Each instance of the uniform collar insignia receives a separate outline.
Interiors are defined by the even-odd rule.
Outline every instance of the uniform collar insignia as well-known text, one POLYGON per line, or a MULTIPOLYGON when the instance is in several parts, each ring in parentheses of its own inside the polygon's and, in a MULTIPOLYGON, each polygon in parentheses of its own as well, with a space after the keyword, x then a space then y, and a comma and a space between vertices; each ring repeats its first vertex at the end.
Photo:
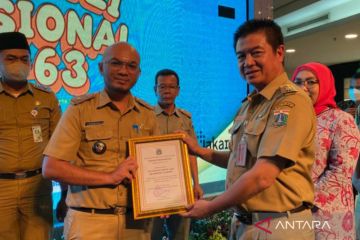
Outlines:
POLYGON ((287 122, 289 114, 290 109, 276 109, 278 110, 274 110, 273 117, 274 115, 274 120, 273 125, 278 127, 287 125, 287 122))

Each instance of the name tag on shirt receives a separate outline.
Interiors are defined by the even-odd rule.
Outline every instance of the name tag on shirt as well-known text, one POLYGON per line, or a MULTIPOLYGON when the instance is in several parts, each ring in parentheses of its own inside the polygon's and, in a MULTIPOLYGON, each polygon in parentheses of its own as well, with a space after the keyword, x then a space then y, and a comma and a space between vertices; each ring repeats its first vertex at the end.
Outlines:
POLYGON ((235 165, 240 167, 244 167, 246 164, 247 148, 247 144, 245 136, 243 136, 237 146, 236 153, 236 160, 235 165))
POLYGON ((37 125, 36 126, 32 126, 32 130, 34 142, 36 143, 43 142, 41 127, 42 126, 37 125))

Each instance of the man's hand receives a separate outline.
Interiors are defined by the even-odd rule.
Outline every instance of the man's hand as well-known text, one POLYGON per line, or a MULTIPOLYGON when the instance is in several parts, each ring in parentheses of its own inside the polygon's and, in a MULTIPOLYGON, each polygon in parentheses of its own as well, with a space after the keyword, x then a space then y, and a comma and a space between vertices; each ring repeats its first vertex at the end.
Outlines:
POLYGON ((201 184, 196 184, 193 186, 194 198, 197 200, 201 199, 204 193, 200 185, 201 184))
POLYGON ((66 197, 61 197, 57 205, 56 210, 56 217, 59 222, 64 222, 64 219, 67 213, 68 208, 65 201, 66 199, 66 197))
POLYGON ((130 182, 135 176, 135 174, 138 167, 136 160, 132 157, 129 157, 126 159, 118 165, 118 166, 114 171, 110 173, 110 176, 114 185, 118 185, 119 184, 126 179, 128 179, 130 182))
POLYGON ((189 135, 189 134, 184 131, 183 131, 177 130, 179 131, 175 131, 175 133, 180 133, 184 134, 183 141, 187 144, 188 148, 190 154, 197 156, 199 156, 199 152, 201 148, 198 144, 197 140, 190 136, 189 135))
POLYGON ((187 208, 188 212, 180 214, 180 215, 184 217, 199 218, 204 218, 212 214, 211 205, 212 204, 208 201, 204 200, 198 200, 192 205, 187 206, 187 208))

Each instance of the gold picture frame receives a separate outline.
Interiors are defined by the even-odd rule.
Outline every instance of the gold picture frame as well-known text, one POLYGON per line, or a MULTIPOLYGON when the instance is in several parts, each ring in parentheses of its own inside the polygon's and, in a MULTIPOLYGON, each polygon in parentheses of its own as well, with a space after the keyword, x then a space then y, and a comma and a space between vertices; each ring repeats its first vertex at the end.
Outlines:
POLYGON ((194 203, 194 198, 187 146, 182 139, 184 134, 167 134, 169 135, 152 136, 133 138, 129 139, 129 154, 136 159, 138 166, 135 177, 132 181, 132 196, 134 219, 138 219, 149 218, 159 216, 176 214, 186 212, 186 206, 194 203))

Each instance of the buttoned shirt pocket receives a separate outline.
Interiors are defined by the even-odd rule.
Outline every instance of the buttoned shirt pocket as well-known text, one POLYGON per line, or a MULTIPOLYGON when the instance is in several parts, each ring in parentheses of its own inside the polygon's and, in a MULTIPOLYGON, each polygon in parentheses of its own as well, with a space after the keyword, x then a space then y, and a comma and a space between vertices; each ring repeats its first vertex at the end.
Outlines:
POLYGON ((141 136, 148 136, 152 135, 151 132, 152 134, 152 130, 149 126, 145 126, 141 128, 140 131, 141 136))
POLYGON ((105 127, 103 126, 91 126, 89 127, 85 127, 85 139, 88 141, 102 140, 106 140, 111 139, 113 134, 111 130, 102 129, 105 127))
POLYGON ((41 108, 39 109, 38 110, 38 114, 36 116, 37 119, 49 119, 50 117, 50 109, 48 108, 41 108))
POLYGON ((21 128, 28 128, 34 125, 40 125, 40 123, 37 118, 38 113, 37 109, 36 111, 32 110, 24 109, 20 111, 19 111, 17 116, 15 116, 17 121, 18 126, 21 128))
POLYGON ((245 127, 245 131, 247 144, 248 151, 250 152, 251 156, 256 158, 257 156, 258 149, 261 139, 262 133, 264 132, 267 122, 267 116, 261 116, 263 117, 258 117, 253 120, 249 121, 245 127))
POLYGON ((116 163, 116 159, 117 155, 116 141, 113 137, 113 131, 107 128, 103 125, 97 125, 93 126, 85 126, 84 133, 80 148, 80 151, 84 154, 83 159, 83 163, 87 168, 92 169, 101 168, 101 170, 105 170, 112 169, 116 163))
POLYGON ((151 123, 150 118, 146 118, 146 116, 136 116, 139 117, 135 122, 133 126, 132 133, 130 136, 131 137, 149 136, 153 135, 153 131, 154 131, 153 125, 155 122, 156 121, 152 122, 151 123), (137 126, 135 129, 134 126, 137 126))
MULTIPOLYGON (((152 135, 151 133, 152 129, 150 127, 144 126, 141 124, 134 124, 132 127, 129 138, 134 138, 144 136, 148 136, 152 135)), ((127 139, 129 137, 127 136, 123 136, 127 139)))
POLYGON ((33 125, 39 125, 43 128, 42 129, 47 127, 49 126, 50 112, 50 108, 44 107, 40 108, 34 108, 30 110, 25 110, 19 113, 19 121, 23 127, 25 127, 33 125))
POLYGON ((43 131, 49 131, 50 117, 50 113, 51 109, 49 108, 43 107, 45 108, 40 108, 36 111, 38 111, 37 115, 36 115, 34 120, 36 123, 40 124, 43 131))

